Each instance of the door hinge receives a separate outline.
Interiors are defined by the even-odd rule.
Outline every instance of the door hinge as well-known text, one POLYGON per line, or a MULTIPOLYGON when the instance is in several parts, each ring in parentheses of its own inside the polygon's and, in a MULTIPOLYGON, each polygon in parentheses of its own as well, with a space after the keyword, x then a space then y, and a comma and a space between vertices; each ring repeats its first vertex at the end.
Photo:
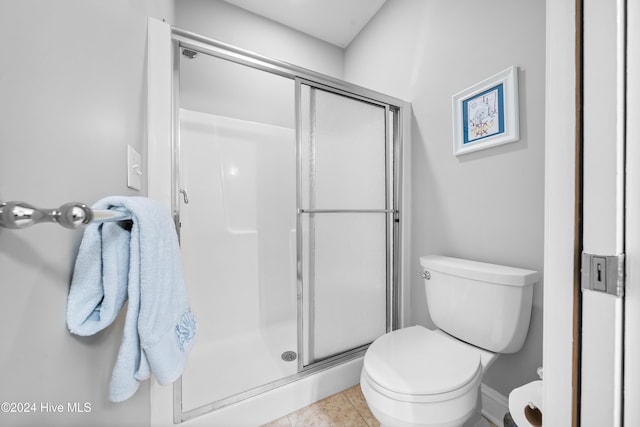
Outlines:
POLYGON ((624 283, 625 271, 624 254, 616 255, 596 255, 582 252, 582 263, 581 268, 582 290, 591 290, 610 294, 619 297, 624 296, 624 283))

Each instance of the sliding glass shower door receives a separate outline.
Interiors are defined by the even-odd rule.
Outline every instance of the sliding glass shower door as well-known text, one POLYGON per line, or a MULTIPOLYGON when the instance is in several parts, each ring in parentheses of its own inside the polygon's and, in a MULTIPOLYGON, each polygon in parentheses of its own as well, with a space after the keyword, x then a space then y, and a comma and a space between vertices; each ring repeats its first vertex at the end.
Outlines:
POLYGON ((182 377, 174 387, 174 418, 178 422, 225 407, 362 355, 372 341, 394 327, 397 304, 396 265, 398 249, 399 106, 374 99, 376 94, 285 64, 233 50, 208 40, 191 40, 188 34, 176 42, 174 85, 174 207, 180 230, 181 247, 189 296, 199 321, 198 339, 182 377))
POLYGON ((198 341, 192 352, 182 379, 182 408, 189 411, 214 403, 214 407, 224 406, 244 397, 246 393, 297 373, 298 342, 296 264, 296 157, 294 84, 292 80, 208 55, 199 55, 192 59, 186 54, 180 54, 180 90, 178 166, 179 174, 181 241, 187 286, 194 310, 199 320, 198 341))
POLYGON ((389 222, 393 215, 390 196, 388 159, 392 156, 387 136, 388 112, 384 106, 299 81, 299 150, 298 241, 301 252, 302 318, 303 364, 308 365, 368 344, 387 331, 387 299, 390 247, 389 222))

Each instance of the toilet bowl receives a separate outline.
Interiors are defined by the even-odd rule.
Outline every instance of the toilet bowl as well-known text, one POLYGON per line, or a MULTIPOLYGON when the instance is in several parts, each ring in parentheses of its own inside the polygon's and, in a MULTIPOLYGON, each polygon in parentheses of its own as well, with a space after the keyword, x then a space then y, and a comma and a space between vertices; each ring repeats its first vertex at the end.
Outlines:
POLYGON ((365 356, 361 377, 361 388, 373 414, 383 425, 396 427, 431 426, 447 427, 461 426, 467 421, 472 419, 476 410, 479 390, 484 370, 497 358, 497 354, 483 350, 462 342, 439 331, 433 331, 421 326, 414 326, 389 333, 375 341, 369 348, 365 356))
POLYGON ((361 389, 372 413, 384 427, 452 427, 489 425, 480 415, 479 392, 483 374, 501 353, 513 353, 519 351, 527 334, 530 316, 533 284, 539 279, 535 271, 440 256, 420 257, 424 273, 427 303, 433 322, 439 329, 431 330, 421 326, 414 326, 393 331, 381 336, 372 343, 365 354, 361 378, 361 389))

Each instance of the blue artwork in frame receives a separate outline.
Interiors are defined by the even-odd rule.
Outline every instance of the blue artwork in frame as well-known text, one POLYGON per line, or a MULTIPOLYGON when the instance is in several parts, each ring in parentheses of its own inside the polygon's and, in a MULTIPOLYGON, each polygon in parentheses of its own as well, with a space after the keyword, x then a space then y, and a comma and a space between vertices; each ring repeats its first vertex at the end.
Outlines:
POLYGON ((461 102, 463 109, 463 144, 467 144, 471 142, 504 133, 505 128, 504 119, 504 86, 502 83, 461 102))
POLYGON ((460 92, 452 97, 453 105, 453 150, 455 155, 461 155, 475 151, 519 140, 518 99, 518 70, 515 65, 505 70, 480 82, 475 85, 460 92))

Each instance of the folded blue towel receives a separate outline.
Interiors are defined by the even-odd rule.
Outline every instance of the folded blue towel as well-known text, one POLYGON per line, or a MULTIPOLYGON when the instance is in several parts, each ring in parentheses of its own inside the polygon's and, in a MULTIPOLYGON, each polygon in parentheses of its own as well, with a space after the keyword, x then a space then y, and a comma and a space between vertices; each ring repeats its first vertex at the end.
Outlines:
POLYGON ((128 213, 132 219, 132 228, 128 230, 113 222, 100 224, 92 223, 86 227, 77 257, 67 303, 67 326, 73 334, 84 336, 92 335, 112 324, 127 299, 128 303, 122 341, 112 375, 110 387, 110 399, 115 402, 126 400, 134 394, 140 383, 153 374, 160 384, 171 384, 181 375, 189 352, 193 345, 197 327, 196 320, 189 307, 175 226, 170 214, 162 205, 147 198, 111 196, 101 200, 94 205, 93 209, 111 209, 128 213))

